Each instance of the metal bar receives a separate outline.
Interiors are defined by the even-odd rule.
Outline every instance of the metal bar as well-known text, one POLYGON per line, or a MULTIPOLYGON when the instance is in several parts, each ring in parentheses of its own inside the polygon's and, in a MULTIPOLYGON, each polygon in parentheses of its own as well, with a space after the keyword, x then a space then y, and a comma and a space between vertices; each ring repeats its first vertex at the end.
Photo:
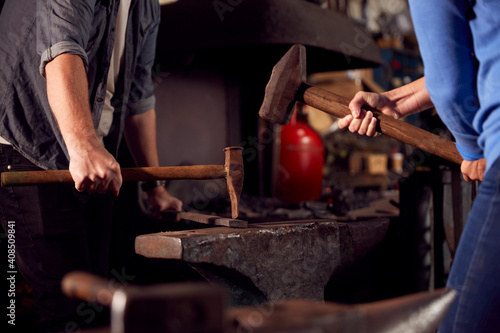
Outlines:
POLYGON ((176 214, 178 218, 191 221, 210 225, 219 226, 223 226, 235 228, 248 228, 248 222, 243 220, 222 217, 218 216, 208 215, 190 212, 180 212, 176 214))

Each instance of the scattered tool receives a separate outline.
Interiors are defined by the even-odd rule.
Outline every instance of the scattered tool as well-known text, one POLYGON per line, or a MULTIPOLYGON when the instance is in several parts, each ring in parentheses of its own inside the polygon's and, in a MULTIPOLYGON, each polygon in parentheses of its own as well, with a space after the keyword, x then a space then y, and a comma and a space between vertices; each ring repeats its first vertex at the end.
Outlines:
POLYGON ((141 333, 145 332, 184 333, 222 333, 224 326, 224 317, 225 301, 223 293, 218 289, 206 283, 198 282, 173 283, 140 287, 136 286, 130 286, 124 287, 115 281, 103 279, 89 273, 76 271, 66 274, 62 281, 62 289, 66 295, 105 306, 111 307, 111 333, 141 333))
POLYGON ((329 302, 321 303, 303 299, 283 301, 261 307, 241 307, 228 310, 228 315, 231 326, 226 333, 246 332, 261 333, 291 332, 356 333, 382 333, 393 332, 434 333, 444 318, 456 295, 455 291, 447 289, 441 289, 430 292, 423 292, 391 299, 371 303, 348 305, 329 302))
POLYGON ((429 333, 435 332, 456 296, 456 291, 448 289, 441 289, 430 292, 422 292, 370 303, 358 304, 344 304, 329 302, 324 303, 306 299, 299 299, 271 302, 261 305, 227 308, 224 297, 221 291, 207 283, 172 283, 150 286, 123 287, 115 281, 103 279, 85 272, 70 272, 63 278, 62 288, 66 295, 102 305, 111 307, 111 329, 101 328, 98 332, 123 333, 147 332, 152 333, 236 333, 240 332, 271 333, 323 332, 328 333, 377 333, 396 332, 429 333))
MULTIPOLYGON (((125 168, 121 169, 123 181, 145 181, 187 179, 209 179, 226 178, 228 192, 230 197, 231 205, 232 218, 236 219, 239 214, 238 208, 240 195, 243 187, 244 173, 242 151, 242 147, 228 147, 224 149, 225 155, 225 165, 202 165, 188 166, 154 167, 125 168)), ((54 183, 74 183, 69 170, 49 170, 47 171, 37 171, 5 172, 1 174, 1 186, 5 187, 27 185, 36 185, 54 183)))
MULTIPOLYGON (((306 78, 306 51, 303 45, 295 44, 282 58, 273 69, 271 77, 266 87, 264 100, 259 113, 261 117, 273 123, 286 124, 290 121, 296 102, 298 101, 340 118, 351 114, 349 107, 349 100, 326 90, 311 85, 305 82, 306 78)), ((379 111, 368 108, 364 108, 373 112, 378 121, 377 131, 383 134, 461 165, 462 157, 458 152, 454 143, 441 137, 396 119, 383 114, 379 111)))

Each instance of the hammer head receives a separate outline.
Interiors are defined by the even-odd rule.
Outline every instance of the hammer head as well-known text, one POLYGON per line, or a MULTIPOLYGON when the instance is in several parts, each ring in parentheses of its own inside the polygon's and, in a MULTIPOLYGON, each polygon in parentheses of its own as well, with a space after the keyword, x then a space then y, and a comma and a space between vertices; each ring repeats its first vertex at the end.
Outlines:
POLYGON ((232 218, 235 219, 239 216, 239 199, 243 188, 244 172, 242 153, 243 148, 239 147, 228 147, 224 149, 225 155, 225 163, 226 175, 227 187, 231 202, 231 206, 232 218))
POLYGON ((273 68, 270 80, 266 86, 264 100, 259 112, 259 114, 262 118, 271 122, 284 125, 289 122, 295 108, 296 101, 295 97, 306 77, 306 53, 304 45, 295 44, 290 49, 273 68))

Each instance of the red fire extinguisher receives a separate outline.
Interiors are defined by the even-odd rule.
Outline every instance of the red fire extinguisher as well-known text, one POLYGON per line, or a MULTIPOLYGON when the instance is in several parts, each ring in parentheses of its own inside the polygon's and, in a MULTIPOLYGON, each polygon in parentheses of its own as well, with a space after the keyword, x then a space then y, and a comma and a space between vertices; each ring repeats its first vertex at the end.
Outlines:
POLYGON ((314 129, 310 127, 307 121, 307 117, 301 112, 302 105, 298 103, 292 117, 290 123, 281 127, 281 131, 280 164, 278 176, 278 182, 276 187, 277 197, 287 204, 294 204, 306 201, 316 200, 320 198, 322 193, 322 188, 324 157, 324 146, 321 138, 314 129))

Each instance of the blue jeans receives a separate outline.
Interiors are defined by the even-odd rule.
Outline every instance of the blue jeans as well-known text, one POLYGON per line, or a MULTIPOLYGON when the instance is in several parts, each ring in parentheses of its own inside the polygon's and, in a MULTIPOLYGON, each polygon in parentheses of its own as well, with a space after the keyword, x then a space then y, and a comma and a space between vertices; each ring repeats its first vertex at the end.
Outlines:
POLYGON ((500 197, 500 160, 497 160, 487 172, 484 180, 481 184, 460 241, 447 284, 451 288, 457 290, 458 296, 448 313, 439 332, 500 332, 500 197))
POLYGON ((458 291, 458 295, 441 327, 439 332, 500 332, 500 125, 500 0, 441 0, 437 1, 409 0, 410 8, 425 69, 426 86, 439 115, 455 137, 462 156, 470 161, 485 155, 487 163, 487 170, 461 238, 448 280, 448 286, 458 291))
MULTIPOLYGON (((108 259, 112 220, 113 197, 109 194, 101 195, 91 195, 77 192, 72 184, 54 184, 52 185, 8 187, 0 188, 0 223, 6 233, 9 229, 9 220, 15 231, 15 252, 17 269, 32 288, 35 299, 33 309, 36 319, 34 331, 45 332, 76 331, 78 327, 90 325, 100 315, 107 314, 99 308, 90 313, 88 305, 84 302, 66 297, 61 290, 61 278, 70 271, 77 270, 88 271, 101 276, 108 276, 108 259)), ((0 172, 40 170, 10 146, 0 144, 0 172)))

